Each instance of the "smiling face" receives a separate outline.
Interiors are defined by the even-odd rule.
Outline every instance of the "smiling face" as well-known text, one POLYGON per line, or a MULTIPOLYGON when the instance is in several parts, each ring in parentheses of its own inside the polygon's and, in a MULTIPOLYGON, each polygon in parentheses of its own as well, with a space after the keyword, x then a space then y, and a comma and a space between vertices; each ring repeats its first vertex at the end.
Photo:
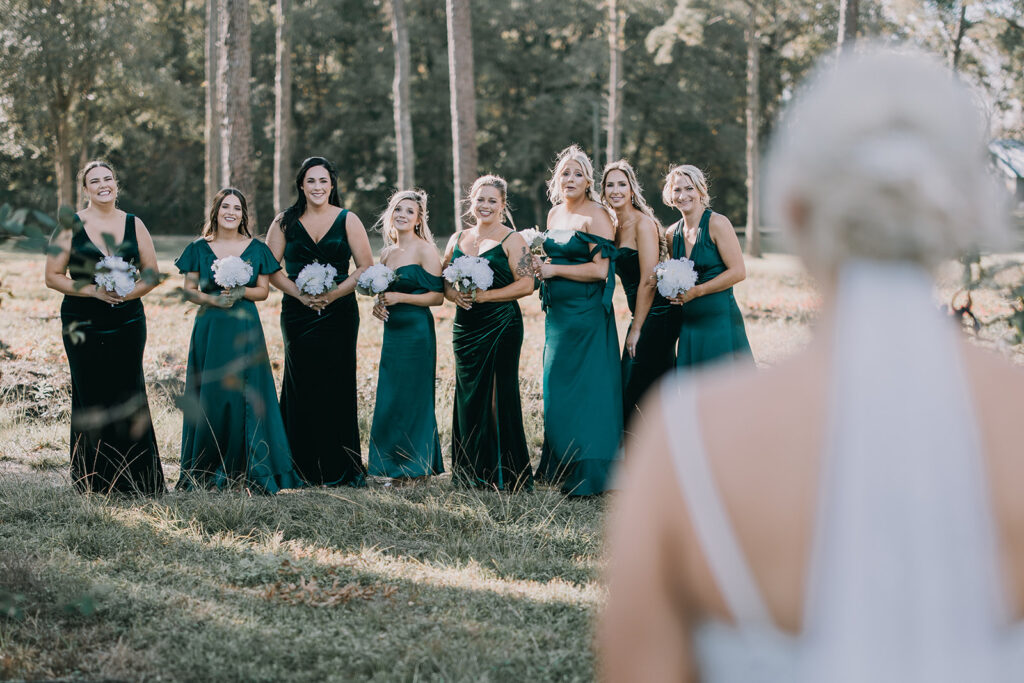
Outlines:
POLYGON ((243 216, 243 209, 241 201, 238 197, 232 194, 227 194, 221 202, 217 215, 217 222, 220 229, 233 231, 237 231, 242 224, 243 216))
POLYGON ((579 199, 585 197, 588 187, 587 180, 582 167, 577 161, 569 160, 562 164, 558 177, 559 186, 563 198, 568 199, 579 199))
POLYGON ((402 199, 395 207, 392 216, 392 222, 395 229, 399 234, 403 234, 414 231, 419 222, 419 208, 417 202, 411 199, 402 199))
POLYGON ((83 179, 83 184, 90 204, 103 205, 109 205, 116 201, 118 186, 112 170, 104 166, 95 166, 86 173, 83 179))
POLYGON ((321 207, 328 203, 332 188, 330 175, 327 169, 322 166, 312 166, 307 170, 302 183, 302 190, 305 195, 307 203, 312 206, 321 207))
POLYGON ((686 174, 674 174, 671 180, 671 185, 670 194, 672 206, 684 214, 689 213, 697 209, 702 209, 701 193, 695 183, 686 174))
POLYGON ((478 188, 472 198, 472 214, 477 222, 478 226, 490 226, 500 222, 504 207, 502 195, 498 188, 490 185, 485 185, 478 188))
POLYGON ((632 201, 632 189, 626 173, 620 170, 613 170, 608 172, 604 180, 603 194, 607 204, 614 210, 619 210, 630 205, 632 201))

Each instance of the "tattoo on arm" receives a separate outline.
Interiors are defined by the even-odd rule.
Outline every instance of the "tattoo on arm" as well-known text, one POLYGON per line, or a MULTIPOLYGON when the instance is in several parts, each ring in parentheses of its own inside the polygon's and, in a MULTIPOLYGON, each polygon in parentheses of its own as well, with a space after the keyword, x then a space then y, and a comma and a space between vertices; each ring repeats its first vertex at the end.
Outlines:
POLYGON ((533 259, 529 250, 524 249, 515 269, 516 275, 520 277, 525 277, 533 274, 533 259))

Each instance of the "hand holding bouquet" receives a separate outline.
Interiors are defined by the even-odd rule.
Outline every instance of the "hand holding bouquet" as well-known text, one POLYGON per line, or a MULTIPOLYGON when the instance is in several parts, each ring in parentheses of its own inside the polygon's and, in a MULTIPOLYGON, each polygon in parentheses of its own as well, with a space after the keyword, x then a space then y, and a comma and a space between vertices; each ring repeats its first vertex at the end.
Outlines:
POLYGON ((547 234, 535 227, 523 230, 520 233, 532 253, 536 255, 544 255, 543 246, 547 234))
MULTIPOLYGON (((336 285, 337 269, 331 264, 323 265, 316 261, 303 267, 298 274, 295 281, 300 292, 309 296, 317 297, 333 289, 336 285)), ((322 306, 316 308, 318 316, 322 311, 322 306)), ((326 305, 321 299, 315 303, 326 305)))
POLYGON ((96 263, 94 281, 97 287, 107 292, 112 292, 122 298, 133 292, 138 278, 138 271, 136 267, 118 256, 105 256, 96 263))
POLYGON ((493 283, 494 274, 487 260, 478 256, 465 255, 454 259, 451 263, 443 272, 443 276, 459 293, 470 293, 475 302, 477 290, 488 290, 493 283))
POLYGON ((696 284, 697 276, 693 261, 685 258, 671 259, 658 263, 655 267, 654 271, 657 282, 658 292, 667 299, 672 299, 689 290, 696 284))
POLYGON ((395 271, 382 263, 370 266, 357 278, 356 291, 367 296, 375 296, 387 290, 394 281, 396 277, 395 271))
POLYGON ((244 289, 252 279, 253 271, 252 265, 237 256, 231 255, 216 259, 211 266, 215 283, 224 289, 228 300, 227 308, 244 295, 244 289))

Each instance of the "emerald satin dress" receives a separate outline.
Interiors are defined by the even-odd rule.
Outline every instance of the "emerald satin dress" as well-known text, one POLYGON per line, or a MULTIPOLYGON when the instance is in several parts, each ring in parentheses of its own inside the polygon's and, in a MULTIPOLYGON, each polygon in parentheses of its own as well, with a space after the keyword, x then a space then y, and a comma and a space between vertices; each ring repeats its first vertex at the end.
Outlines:
MULTIPOLYGON (((675 367, 675 351, 679 328, 679 311, 655 290, 653 302, 643 325, 637 345, 635 357, 631 357, 625 347, 622 352, 621 363, 624 421, 628 422, 646 391, 666 372, 675 367)), ((639 256, 636 249, 625 247, 618 249, 615 259, 615 267, 625 292, 630 313, 635 314, 636 300, 641 278, 639 256)), ((627 334, 633 329, 631 324, 627 334)))
POLYGON ((613 257, 616 249, 610 240, 575 230, 565 243, 559 243, 549 234, 543 248, 554 265, 587 264, 598 252, 609 258, 608 276, 604 281, 583 283, 561 278, 544 280, 541 289, 543 305, 546 312, 543 378, 545 437, 537 479, 561 484, 562 492, 572 495, 593 495, 609 489, 617 458, 623 423, 620 363, 617 333, 612 308, 615 281, 613 257))
MULTIPOLYGON (((532 488, 533 476, 523 424, 519 382, 519 362, 524 330, 521 311, 517 301, 476 303, 468 310, 457 308, 453 328, 453 347, 455 363, 455 394, 452 425, 452 478, 466 485, 513 491, 532 488)), ((478 254, 487 260, 494 274, 492 289, 500 289, 516 281, 501 243, 478 254)), ((456 243, 452 260, 465 255, 456 243)))
MULTIPOLYGON (((180 477, 176 486, 179 491, 197 488, 224 488, 239 484, 267 493, 303 485, 293 467, 270 366, 262 327, 255 302, 242 298, 229 309, 206 306, 198 307, 191 336, 186 377, 180 477)), ((198 272, 200 291, 215 296, 223 289, 214 282, 211 266, 217 258, 206 239, 198 238, 186 247, 175 263, 181 273, 198 272)), ((247 286, 255 286, 259 275, 274 273, 281 268, 267 246, 254 238, 241 254, 241 258, 253 267, 253 275, 247 286)))
MULTIPOLYGON (((734 358, 752 362, 753 358, 742 317, 731 287, 725 290, 696 298, 680 306, 680 325, 676 362, 676 367, 690 367, 713 361, 734 358)), ((689 258, 693 261, 698 275, 697 285, 709 281, 727 269, 716 246, 710 236, 709 222, 712 212, 706 208, 699 223, 697 237, 689 258)), ((677 222, 673 237, 672 258, 685 258, 685 243, 677 222)))
MULTIPOLYGON (((435 413, 436 340, 433 317, 428 307, 409 304, 396 304, 388 307, 388 319, 385 323, 378 379, 376 401, 371 429, 369 451, 369 471, 370 475, 397 478, 441 474, 444 470, 435 413)), ((443 281, 415 263, 395 269, 396 277, 388 291, 412 294, 443 292, 443 281)))
MULTIPOLYGON (((365 486, 365 469, 362 461, 357 413, 356 367, 359 314, 354 292, 334 301, 319 314, 287 294, 282 300, 281 325, 285 355, 280 403, 295 468, 308 484, 365 486)), ((342 210, 320 241, 315 243, 299 221, 285 230, 284 266, 288 277, 294 281, 303 267, 314 262, 333 266, 337 271, 336 283, 347 279, 352 252, 347 240, 346 222, 347 210, 342 210)))
MULTIPOLYGON (((64 296, 61 307, 63 342, 69 363, 71 383, 70 471, 74 486, 81 492, 159 493, 166 490, 147 398, 142 362, 147 333, 145 313, 141 298, 113 305, 90 297, 64 296)), ((96 263, 105 255, 89 238, 77 215, 72 234, 68 266, 68 276, 80 286, 93 285, 96 263)), ((141 269, 134 215, 127 214, 123 240, 110 252, 141 269)))

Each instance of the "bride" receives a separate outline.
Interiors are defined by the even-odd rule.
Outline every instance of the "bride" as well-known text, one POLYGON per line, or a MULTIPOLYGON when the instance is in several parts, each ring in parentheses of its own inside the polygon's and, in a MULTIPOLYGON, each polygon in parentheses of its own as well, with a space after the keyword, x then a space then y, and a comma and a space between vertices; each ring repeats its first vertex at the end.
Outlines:
POLYGON ((641 412, 650 422, 627 442, 622 492, 610 521, 609 600, 598 638, 603 675, 611 681, 1000 681, 1019 676, 1024 658, 1024 594, 1024 469, 1023 372, 967 343, 935 304, 929 268, 976 245, 999 246, 1006 229, 983 162, 982 127, 969 95, 948 71, 922 57, 869 51, 823 68, 783 121, 765 176, 775 224, 787 226, 796 249, 820 284, 824 300, 816 338, 802 354, 770 371, 718 370, 665 382, 641 412))

